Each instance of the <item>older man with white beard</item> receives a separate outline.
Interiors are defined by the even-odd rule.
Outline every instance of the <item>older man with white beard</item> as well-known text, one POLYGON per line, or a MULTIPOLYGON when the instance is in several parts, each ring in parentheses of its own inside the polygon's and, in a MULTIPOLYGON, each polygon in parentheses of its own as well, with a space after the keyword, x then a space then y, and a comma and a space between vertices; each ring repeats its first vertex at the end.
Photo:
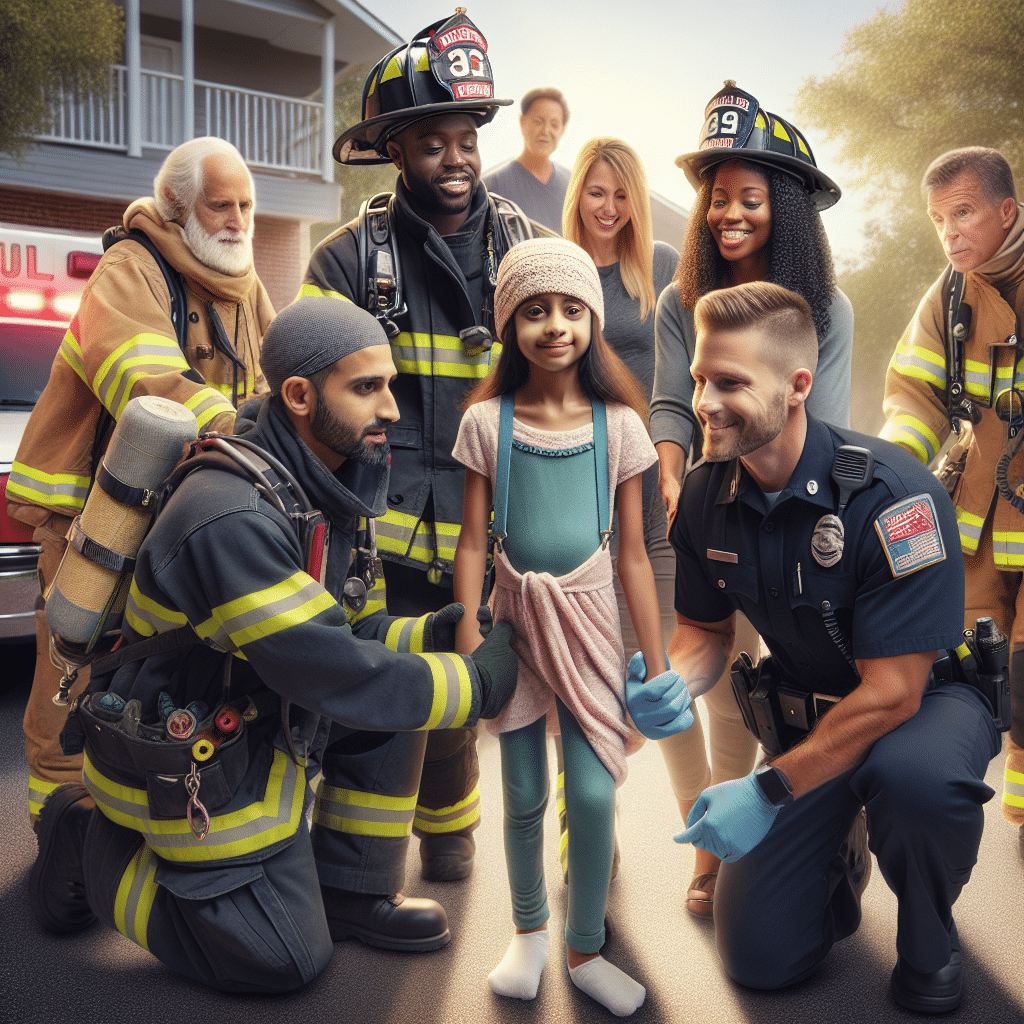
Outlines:
MULTIPOLYGON (((231 432, 239 402, 268 390, 259 363, 260 343, 275 311, 253 267, 252 246, 254 200, 252 179, 238 150, 220 138, 193 139, 171 151, 154 180, 154 196, 137 199, 125 212, 119 240, 108 247, 82 295, 80 306, 56 355, 47 386, 34 409, 15 460, 6 493, 9 515, 35 528, 34 539, 40 544, 39 577, 43 596, 62 558, 73 517, 80 513, 116 421, 131 398, 151 394, 182 403, 195 414, 200 430, 231 432), (179 311, 151 245, 180 278, 187 309, 179 311), (185 315, 187 333, 179 346, 174 322, 185 315)), ((61 674, 50 663, 42 599, 37 610, 37 658, 32 690, 24 717, 25 748, 30 770, 29 811, 33 823, 46 796, 62 783, 81 781, 81 755, 64 756, 59 741, 67 710, 52 703, 61 674)), ((71 695, 85 687, 88 671, 82 670, 71 695)))

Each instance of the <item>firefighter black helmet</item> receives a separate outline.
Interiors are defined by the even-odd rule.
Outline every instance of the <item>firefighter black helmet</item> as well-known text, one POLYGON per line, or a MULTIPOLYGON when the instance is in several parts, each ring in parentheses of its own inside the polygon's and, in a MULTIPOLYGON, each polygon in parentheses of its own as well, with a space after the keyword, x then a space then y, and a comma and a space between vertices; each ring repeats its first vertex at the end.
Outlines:
POLYGON ((498 107, 512 104, 512 99, 495 99, 492 73, 487 54, 487 40, 465 14, 459 7, 455 15, 426 27, 409 43, 392 51, 373 67, 365 83, 362 98, 362 121, 343 132, 334 145, 333 156, 341 164, 391 163, 385 146, 393 136, 413 122, 428 117, 451 113, 469 113, 481 126, 493 119, 498 107))
POLYGON ((676 157, 675 163, 684 170, 688 179, 695 189, 700 190, 702 179, 709 169, 727 160, 740 159, 773 167, 798 177, 819 211, 832 207, 842 195, 839 186, 818 169, 811 149, 802 133, 782 118, 761 108, 756 98, 738 88, 734 81, 728 79, 707 105, 697 151, 676 157))

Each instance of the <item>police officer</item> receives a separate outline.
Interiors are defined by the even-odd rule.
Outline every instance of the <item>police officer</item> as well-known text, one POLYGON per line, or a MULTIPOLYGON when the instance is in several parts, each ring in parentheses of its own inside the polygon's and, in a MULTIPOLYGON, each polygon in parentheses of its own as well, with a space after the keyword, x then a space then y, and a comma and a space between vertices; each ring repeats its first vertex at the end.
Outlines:
MULTIPOLYGON (((400 173, 394 194, 364 205, 361 215, 324 241, 311 258, 302 293, 348 299, 371 310, 387 328, 399 377, 393 387, 401 422, 392 429, 392 468, 386 515, 376 523, 376 543, 384 563, 389 613, 419 618, 453 602, 452 568, 462 513, 464 469, 452 456, 464 393, 486 375, 501 346, 492 342, 494 285, 499 261, 512 243, 530 235, 529 224, 515 205, 489 195, 480 178, 477 130, 512 100, 495 99, 486 39, 462 12, 422 30, 411 42, 387 55, 371 70, 363 90, 363 120, 343 132, 333 152, 340 164, 393 163, 400 173)), ((471 870, 480 815, 475 733, 469 729, 430 733, 413 829, 420 836, 423 878, 438 881, 463 879, 471 870)), ((383 586, 371 593, 365 615, 384 606, 383 586)), ((412 620, 405 634, 419 635, 412 620)))
MULTIPOLYGON (((693 843, 723 858, 714 905, 717 943, 726 971, 750 988, 778 989, 810 976, 835 942, 856 930, 869 861, 859 814, 867 807, 867 831, 883 877, 898 897, 898 958, 890 983, 895 1001, 915 1012, 938 1013, 954 1009, 961 999, 961 958, 952 908, 975 862, 983 824, 982 804, 994 794, 982 779, 1000 744, 988 706, 973 686, 934 682, 935 651, 961 644, 964 578, 954 511, 941 485, 916 460, 888 442, 829 427, 805 413, 818 353, 813 323, 804 299, 773 284, 756 282, 707 294, 696 305, 695 408, 703 431, 705 460, 688 474, 670 537, 677 555, 677 628, 669 648, 670 661, 694 695, 718 679, 731 644, 734 611, 744 612, 772 652, 749 704, 774 672, 762 744, 776 755, 748 776, 710 787, 699 796, 677 841, 693 843)), ((636 718, 641 667, 633 664, 630 704, 636 718)))

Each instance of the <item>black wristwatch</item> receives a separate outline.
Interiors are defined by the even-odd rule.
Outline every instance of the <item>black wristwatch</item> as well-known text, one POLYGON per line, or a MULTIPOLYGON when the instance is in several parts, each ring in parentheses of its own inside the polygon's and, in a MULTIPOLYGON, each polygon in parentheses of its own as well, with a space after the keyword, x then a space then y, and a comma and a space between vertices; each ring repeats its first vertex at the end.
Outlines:
POLYGON ((779 768, 767 764, 755 770, 754 777, 764 797, 773 805, 779 807, 793 802, 794 796, 791 783, 786 775, 779 768))

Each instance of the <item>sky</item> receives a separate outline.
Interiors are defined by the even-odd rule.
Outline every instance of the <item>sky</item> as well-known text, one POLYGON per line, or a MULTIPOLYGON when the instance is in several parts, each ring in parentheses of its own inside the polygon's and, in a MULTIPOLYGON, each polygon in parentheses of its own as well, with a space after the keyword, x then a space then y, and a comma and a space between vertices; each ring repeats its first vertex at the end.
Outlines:
MULTIPOLYGON (((737 0, 696 3, 691 0, 582 0, 464 0, 468 15, 486 37, 498 97, 516 100, 479 133, 484 170, 522 152, 517 100, 531 87, 552 85, 563 90, 571 109, 570 123, 553 159, 571 168, 581 144, 596 135, 616 135, 633 145, 644 161, 651 189, 688 210, 695 195, 674 157, 696 149, 705 105, 729 77, 758 100, 762 107, 793 122, 808 138, 818 164, 844 191, 841 201, 822 215, 836 258, 855 259, 861 243, 861 225, 866 215, 855 189, 845 186, 854 173, 838 161, 836 149, 794 117, 795 95, 806 77, 827 75, 838 68, 846 31, 883 10, 898 11, 903 0, 737 0)), ((362 0, 365 6, 406 41, 423 28, 454 13, 455 5, 444 0, 362 0)))

